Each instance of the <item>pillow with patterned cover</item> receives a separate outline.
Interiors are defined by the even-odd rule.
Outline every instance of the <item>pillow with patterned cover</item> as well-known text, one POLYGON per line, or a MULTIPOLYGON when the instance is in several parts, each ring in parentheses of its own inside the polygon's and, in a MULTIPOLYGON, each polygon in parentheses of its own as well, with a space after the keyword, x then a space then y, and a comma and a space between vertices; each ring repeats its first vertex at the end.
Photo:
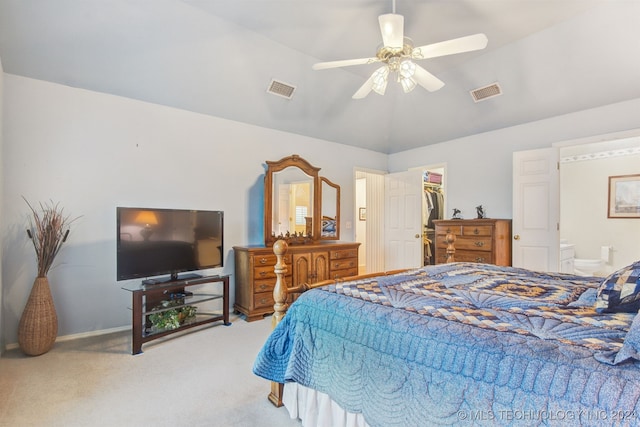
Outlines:
POLYGON ((637 312, 640 307, 640 260, 613 273, 606 278, 598 288, 597 296, 595 306, 596 311, 601 313, 606 312, 637 312))

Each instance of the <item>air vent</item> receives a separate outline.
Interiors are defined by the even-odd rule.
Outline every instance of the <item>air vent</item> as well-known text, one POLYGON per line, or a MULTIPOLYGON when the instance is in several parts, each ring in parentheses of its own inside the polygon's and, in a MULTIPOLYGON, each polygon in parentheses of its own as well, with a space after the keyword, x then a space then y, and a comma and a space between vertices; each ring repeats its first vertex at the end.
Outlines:
POLYGON ((483 87, 470 91, 470 93, 475 102, 483 101, 484 100, 501 95, 502 91, 498 83, 493 83, 493 84, 483 87))
POLYGON ((296 87, 280 81, 273 79, 269 85, 267 92, 279 96, 289 99, 291 99, 296 88, 296 87))

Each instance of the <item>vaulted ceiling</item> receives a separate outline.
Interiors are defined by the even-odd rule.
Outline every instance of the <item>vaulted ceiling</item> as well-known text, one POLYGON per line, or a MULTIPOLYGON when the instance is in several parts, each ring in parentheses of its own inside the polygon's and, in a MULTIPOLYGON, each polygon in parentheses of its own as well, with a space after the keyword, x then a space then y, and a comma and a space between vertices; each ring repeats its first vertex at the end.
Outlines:
POLYGON ((127 0, 0 0, 0 57, 5 72, 164 105, 386 153, 390 153, 640 97, 640 0, 127 0), (361 101, 350 98, 378 66, 373 64, 318 71, 310 69, 315 62, 374 56, 381 40, 377 17, 393 10, 405 17, 404 32, 419 46, 477 33, 485 33, 489 41, 486 50, 424 60, 418 63, 446 83, 443 88, 433 93, 419 87, 406 95, 391 81, 384 97, 372 92, 361 101), (468 91, 498 82, 504 94, 475 104, 468 91), (291 100, 266 92, 272 78, 296 87, 291 100))

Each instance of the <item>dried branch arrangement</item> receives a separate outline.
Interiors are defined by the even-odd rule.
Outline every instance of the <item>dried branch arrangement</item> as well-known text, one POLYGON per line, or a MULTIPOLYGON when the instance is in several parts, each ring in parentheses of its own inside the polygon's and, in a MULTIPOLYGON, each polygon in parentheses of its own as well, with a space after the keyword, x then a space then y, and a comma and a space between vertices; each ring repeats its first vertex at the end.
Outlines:
POLYGON ((30 228, 27 229, 27 234, 33 243, 37 259, 38 269, 38 277, 45 277, 53 264, 55 258, 69 235, 69 225, 78 218, 71 219, 58 204, 52 202, 39 204, 40 209, 36 210, 26 199, 24 199, 32 212, 32 216, 30 219, 30 228))

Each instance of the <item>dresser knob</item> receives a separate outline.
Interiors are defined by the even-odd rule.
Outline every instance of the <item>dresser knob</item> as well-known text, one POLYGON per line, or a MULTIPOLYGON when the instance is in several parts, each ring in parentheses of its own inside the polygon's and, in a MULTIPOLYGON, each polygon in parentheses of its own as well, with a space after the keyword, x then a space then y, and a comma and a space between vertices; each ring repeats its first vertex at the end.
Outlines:
POLYGON ((480 257, 476 258, 475 261, 479 263, 483 263, 485 262, 484 258, 480 257))
POLYGON ((267 272, 263 272, 265 271, 261 272, 258 274, 262 277, 266 276, 267 272))
POLYGON ((477 228, 475 229, 474 230, 474 234, 477 234, 475 235, 479 234, 479 230, 477 228))
POLYGON ((474 242, 474 243, 476 247, 480 247, 484 246, 484 242, 482 241, 478 241, 474 242))
POLYGON ((266 258, 261 258, 259 262, 259 263, 264 265, 264 263, 265 265, 267 261, 266 258))

